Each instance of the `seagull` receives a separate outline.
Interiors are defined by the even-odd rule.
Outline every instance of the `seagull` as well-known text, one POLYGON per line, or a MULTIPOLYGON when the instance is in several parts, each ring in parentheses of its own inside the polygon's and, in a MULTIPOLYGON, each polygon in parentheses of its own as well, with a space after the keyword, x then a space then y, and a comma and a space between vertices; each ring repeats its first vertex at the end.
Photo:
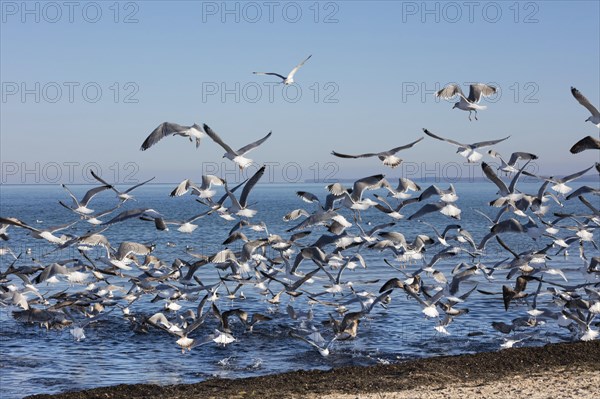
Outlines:
POLYGON ((165 220, 161 217, 155 217, 155 224, 159 230, 168 230, 167 225, 171 224, 180 226, 176 229, 180 232, 185 233, 191 233, 197 229, 198 225, 192 223, 193 222, 208 215, 214 211, 212 209, 196 215, 184 220, 165 220))
POLYGON ((586 136, 573 145, 570 150, 571 154, 576 154, 581 152, 585 150, 591 149, 600 150, 600 140, 595 138, 591 136, 586 136))
POLYGON ((278 73, 268 72, 253 72, 253 74, 260 75, 271 75, 276 76, 282 79, 282 83, 286 85, 290 85, 294 83, 293 77, 299 69, 299 68, 303 66, 306 61, 311 58, 312 55, 309 55, 305 60, 300 63, 290 71, 287 77, 279 74, 278 73))
POLYGON ((247 199, 250 192, 263 175, 267 166, 262 166, 248 181, 245 185, 240 196, 239 200, 234 196, 233 192, 228 189, 227 184, 225 184, 225 188, 228 196, 233 204, 228 209, 229 213, 239 215, 237 216, 252 217, 258 212, 255 210, 248 209, 247 199))
POLYGON ((208 126, 204 123, 204 127, 206 134, 218 144, 225 149, 226 153, 222 156, 231 160, 237 164, 241 170, 252 164, 252 160, 243 156, 253 149, 257 147, 263 143, 271 136, 272 132, 269 132, 266 136, 259 140, 249 144, 235 151, 228 145, 208 126))
POLYGON ((332 151, 331 154, 337 157, 344 158, 350 158, 354 159, 359 158, 378 157, 382 161, 384 165, 394 168, 398 166, 402 163, 402 160, 394 155, 399 151, 410 148, 423 139, 423 136, 417 140, 413 142, 406 145, 393 148, 387 151, 376 153, 368 153, 356 155, 351 155, 339 153, 335 151, 332 151))
POLYGON ((477 111, 486 109, 487 107, 478 104, 482 97, 488 97, 496 93, 497 88, 481 83, 471 84, 468 98, 464 96, 463 92, 459 86, 455 84, 450 84, 435 93, 435 97, 440 97, 447 100, 459 95, 460 97, 460 101, 454 104, 453 109, 458 108, 465 111, 469 111, 469 119, 471 122, 471 112, 475 111, 475 120, 478 120, 477 115, 477 111))
POLYGON ((103 183, 103 186, 96 187, 87 191, 82 200, 78 201, 74 195, 68 188, 64 183, 62 186, 67 192, 73 201, 73 208, 62 204, 67 208, 75 212, 80 214, 84 214, 88 215, 94 212, 94 210, 87 207, 88 204, 94 196, 101 192, 113 187, 109 184, 103 183))
POLYGON ((29 230, 32 237, 38 239, 44 239, 50 243, 59 244, 63 244, 69 239, 65 236, 57 237, 54 234, 55 232, 69 228, 74 225, 77 221, 58 226, 49 227, 40 229, 30 226, 18 219, 9 217, 9 218, 0 217, 0 225, 12 225, 29 230))
POLYGON ((210 189, 213 185, 218 186, 224 185, 224 180, 214 175, 202 175, 202 182, 201 186, 197 186, 189 179, 182 181, 170 194, 171 197, 176 196, 181 196, 185 194, 190 190, 200 198, 209 198, 213 197, 216 193, 215 191, 210 189))
POLYGON ((449 139, 443 138, 432 133, 426 129, 423 129, 424 133, 433 138, 450 143, 459 147, 457 151, 460 155, 466 158, 469 163, 473 163, 478 161, 482 158, 482 154, 475 151, 476 149, 494 145, 503 141, 509 138, 510 136, 501 139, 495 140, 486 141, 478 142, 471 144, 463 144, 453 140, 449 139))
POLYGON ((593 123, 596 127, 600 128, 600 113, 597 108, 592 105, 586 97, 582 95, 580 91, 573 87, 571 87, 571 92, 577 101, 588 110, 589 110, 592 115, 587 119, 586 118, 585 122, 589 121, 593 123))
POLYGON ((317 349, 321 356, 326 357, 330 354, 330 348, 335 340, 337 339, 337 335, 332 338, 326 345, 322 346, 313 340, 306 338, 295 333, 291 331, 290 330, 289 335, 292 337, 300 340, 312 346, 316 349, 317 349))
POLYGON ((141 151, 145 151, 152 146, 165 137, 171 135, 179 135, 185 137, 189 137, 190 141, 196 140, 196 148, 199 147, 201 138, 205 136, 205 133, 200 125, 194 124, 191 126, 183 126, 176 123, 167 122, 163 122, 146 138, 140 148, 141 151))
POLYGON ((109 184, 99 176, 92 170, 90 170, 91 175, 97 180, 103 184, 106 185, 116 193, 118 198, 123 202, 125 202, 128 200, 134 199, 134 197, 128 193, 135 189, 151 181, 156 177, 154 177, 143 182, 135 185, 122 192, 118 191, 114 186, 109 184))
POLYGON ((499 153, 493 150, 489 150, 488 153, 491 156, 499 159, 501 163, 497 170, 502 170, 503 172, 510 173, 517 173, 519 169, 518 170, 515 166, 519 159, 528 160, 535 160, 539 158, 535 155, 530 153, 522 152, 513 152, 508 162, 505 161, 499 153))
POLYGON ((555 184, 550 188, 552 189, 560 194, 566 195, 572 191, 571 187, 567 186, 567 183, 576 179, 582 176, 591 169, 595 167, 595 164, 583 170, 566 176, 562 178, 557 178, 545 176, 540 176, 524 171, 523 174, 543 180, 548 181, 555 184))

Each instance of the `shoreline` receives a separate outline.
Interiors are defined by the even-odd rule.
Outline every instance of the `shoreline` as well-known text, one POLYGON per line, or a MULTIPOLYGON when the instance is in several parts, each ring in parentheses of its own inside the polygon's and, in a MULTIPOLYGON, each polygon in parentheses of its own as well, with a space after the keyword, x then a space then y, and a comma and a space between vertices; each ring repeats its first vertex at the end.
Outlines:
POLYGON ((600 385, 600 340, 585 342, 549 344, 542 347, 528 347, 505 349, 501 351, 452 356, 443 356, 413 360, 387 365, 361 366, 349 366, 327 370, 295 371, 271 375, 238 379, 211 379, 192 384, 170 385, 135 384, 110 386, 50 395, 27 396, 32 399, 53 398, 79 399, 86 398, 140 398, 144 397, 179 398, 341 398, 394 398, 423 397, 458 398, 473 395, 480 397, 507 397, 511 396, 536 398, 553 397, 573 397, 582 398, 595 396, 600 385))

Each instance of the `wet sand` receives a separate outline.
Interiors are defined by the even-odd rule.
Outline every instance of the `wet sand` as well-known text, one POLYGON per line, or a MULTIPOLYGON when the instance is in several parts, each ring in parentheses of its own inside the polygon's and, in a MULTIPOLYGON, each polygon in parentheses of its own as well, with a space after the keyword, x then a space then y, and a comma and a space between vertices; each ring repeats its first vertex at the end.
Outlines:
POLYGON ((600 394, 600 340, 589 342, 566 343, 547 345, 543 347, 508 349, 471 355, 447 356, 415 360, 389 365, 380 365, 365 367, 346 367, 325 371, 301 371, 244 379, 211 379, 197 384, 161 386, 145 384, 121 385, 55 395, 37 395, 30 398, 146 398, 157 397, 170 399, 181 398, 325 398, 329 399, 372 398, 463 398, 467 397, 488 398, 595 398, 600 394))

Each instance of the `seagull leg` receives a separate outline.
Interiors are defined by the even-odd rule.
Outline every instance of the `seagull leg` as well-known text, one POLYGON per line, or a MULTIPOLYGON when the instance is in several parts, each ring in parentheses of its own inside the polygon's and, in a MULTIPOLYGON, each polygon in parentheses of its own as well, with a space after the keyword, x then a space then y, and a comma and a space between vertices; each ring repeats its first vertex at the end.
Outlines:
POLYGON ((471 120, 471 112, 473 111, 469 110, 469 117, 468 118, 470 122, 471 120))
POLYGON ((475 117, 474 115, 475 120, 478 120, 477 115, 477 110, 473 111, 475 112, 475 117))

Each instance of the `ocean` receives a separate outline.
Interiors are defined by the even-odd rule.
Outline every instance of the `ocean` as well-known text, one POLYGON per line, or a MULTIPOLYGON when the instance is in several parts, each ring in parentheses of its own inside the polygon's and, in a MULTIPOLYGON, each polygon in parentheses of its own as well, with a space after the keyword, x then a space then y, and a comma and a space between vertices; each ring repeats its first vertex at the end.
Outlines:
MULTIPOLYGON (((210 342, 182 352, 173 335, 152 326, 145 332, 136 332, 121 310, 128 302, 122 297, 133 287, 132 278, 145 277, 144 272, 135 267, 123 277, 108 276, 108 282, 117 287, 103 317, 84 327, 85 338, 78 341, 70 332, 71 328, 51 329, 16 321, 13 316, 16 306, 0 307, 0 384, 3 398, 16 398, 39 393, 54 393, 109 385, 139 383, 174 384, 197 382, 209 378, 239 378, 302 369, 326 369, 347 365, 364 365, 395 362, 415 358, 500 350, 505 338, 523 339, 517 345, 533 345, 574 340, 579 337, 568 328, 560 327, 555 319, 561 310, 552 283, 573 285, 600 281, 596 276, 584 272, 586 264, 579 256, 578 243, 573 243, 566 256, 558 247, 549 249, 546 268, 562 270, 568 282, 556 273, 540 273, 544 281, 537 296, 537 308, 549 310, 534 326, 523 326, 507 336, 492 327, 493 322, 511 323, 515 318, 528 319, 532 298, 513 302, 506 311, 501 294, 503 284, 514 288, 515 278, 507 279, 508 270, 498 268, 489 279, 480 273, 461 284, 460 294, 477 287, 464 303, 456 304, 456 309, 469 309, 446 327, 448 334, 435 330, 441 318, 426 318, 420 304, 401 290, 393 290, 390 303, 375 306, 361 321, 356 339, 333 342, 330 356, 323 357, 312 346, 290 336, 290 330, 303 334, 318 330, 327 340, 333 336, 332 328, 324 324, 332 317, 342 319, 330 302, 343 303, 349 311, 361 311, 361 305, 356 299, 364 293, 376 294, 387 280, 396 277, 402 279, 424 265, 420 260, 401 264, 389 249, 382 252, 365 247, 343 250, 344 255, 361 254, 367 265, 344 271, 341 281, 353 283, 335 295, 325 291, 331 282, 322 271, 302 287, 308 292, 296 297, 282 294, 280 305, 267 302, 271 297, 252 284, 242 285, 243 298, 228 299, 226 289, 233 290, 237 284, 230 281, 220 286, 215 304, 221 312, 239 307, 250 314, 259 313, 269 316, 271 320, 258 323, 250 333, 233 317, 230 326, 236 341, 225 346, 210 342), (300 315, 292 320, 287 310, 289 304, 300 315), (385 258, 399 270, 386 265, 385 258), (479 291, 497 293, 487 296, 479 291)), ((212 255, 225 248, 222 243, 235 223, 212 214, 196 221, 199 226, 192 234, 179 233, 173 225, 168 232, 156 230, 154 223, 135 218, 111 226, 103 233, 116 249, 123 240, 155 244, 154 255, 170 267, 177 258, 191 263, 195 260, 188 252, 212 255)), ((17 218, 36 228, 65 224, 79 218, 58 204, 59 200, 69 203, 68 194, 58 185, 1 185, 0 190, 0 216, 17 218)), ((323 200, 327 193, 323 184, 258 184, 249 196, 249 203, 259 212, 251 219, 252 223, 264 222, 269 231, 242 230, 251 239, 277 234, 285 238, 290 236, 288 229, 302 220, 283 222, 283 216, 295 208, 315 211, 316 205, 303 202, 295 191, 310 191, 323 200)), ((491 224, 474 210, 479 210, 493 217, 498 211, 487 204, 496 197, 496 187, 490 182, 454 183, 459 197, 456 204, 462 211, 461 220, 454 220, 437 212, 421 217, 442 231, 447 224, 457 223, 472 235, 477 244, 489 230, 491 224)), ((148 184, 133 191, 134 198, 115 212, 136 208, 152 208, 169 219, 184 219, 207 210, 190 195, 173 198, 168 196, 176 184, 148 184)), ((21 255, 15 266, 47 265, 62 259, 77 258, 86 261, 74 247, 52 252, 54 245, 31 237, 26 230, 11 226, 8 231, 11 239, 0 244, 21 255)), ((161 311, 171 320, 176 320, 188 310, 195 311, 204 293, 175 301, 182 308, 176 311, 165 310, 166 301, 149 292, 129 306, 130 315, 142 319, 161 311)), ((465 251, 437 263, 434 267, 451 280, 451 270, 461 262, 471 265, 480 262, 490 267, 502 259, 513 260, 512 255, 491 240, 483 255, 474 258, 465 251)), ((43 282, 37 285, 40 294, 46 298, 63 293, 84 292, 95 279, 90 273, 83 284, 70 283, 63 277, 56 283, 43 282)), ((341 212, 353 225, 346 232, 358 235, 357 222, 367 229, 394 220, 375 209, 364 211, 356 221, 351 212, 344 208, 341 212)), ((526 234, 505 233, 501 238, 516 252, 543 248, 553 240, 547 236, 534 240, 526 234)), ((433 229, 424 223, 404 218, 384 230, 401 232, 410 243, 419 233, 435 237, 433 229)), ((554 220, 553 212, 590 213, 577 199, 563 200, 564 207, 550 200, 551 209, 542 219, 550 222, 554 220)), ((205 285, 217 283, 227 272, 209 264, 198 269, 195 275, 205 285)), ((220 325, 210 313, 203 325, 189 335, 201 342, 220 325)), ((92 199, 90 206, 96 210, 110 209, 116 202, 114 193, 109 190, 92 199)), ((308 245, 327 232, 323 226, 316 226, 299 242, 308 245)), ((90 224, 80 221, 62 233, 79 236, 94 227, 90 224)), ((535 195, 541 183, 519 183, 519 190, 535 195)), ((428 262, 444 247, 438 244, 427 248, 423 258, 428 262)), ((10 255, 0 256, 0 272, 4 272, 14 260, 10 255)), ((79 199, 92 186, 75 185, 70 188, 79 199)), ((584 243, 586 257, 599 256, 599 251, 589 243, 584 243)), ((423 284, 442 286, 429 274, 422 272, 423 284)), ((423 204, 411 204, 401 210, 405 217, 413 213, 423 204)), ((107 251, 97 248, 87 253, 92 260, 105 255, 107 251)), ((306 259, 298 269, 306 274, 316 265, 306 259)), ((23 281, 11 274, 7 282, 22 289, 23 281)), ((562 227, 557 235, 564 238, 575 233, 562 227)), ((538 281, 531 281, 526 291, 532 294, 538 287, 538 281)), ((238 241, 226 246, 235 251, 241 249, 242 243, 238 241)), ((268 286, 275 292, 281 290, 281 284, 274 281, 268 286)), ((162 281, 167 285, 183 287, 178 281, 162 281)), ((561 226, 574 226, 574 220, 566 219, 561 226)), ((267 249, 267 257, 279 255, 273 250, 267 249)), ((452 243, 470 251, 468 244, 452 243)), ((211 313, 210 302, 203 311, 211 313)), ((217 198, 224 192, 217 186, 217 198)), ((84 322, 84 317, 76 316, 78 322, 84 322)), ((590 199, 598 206, 597 196, 590 199)), ((598 228, 593 238, 598 241, 598 228)), ((442 189, 449 184, 438 183, 442 189)), ((44 308, 40 303, 31 307, 44 308)))

